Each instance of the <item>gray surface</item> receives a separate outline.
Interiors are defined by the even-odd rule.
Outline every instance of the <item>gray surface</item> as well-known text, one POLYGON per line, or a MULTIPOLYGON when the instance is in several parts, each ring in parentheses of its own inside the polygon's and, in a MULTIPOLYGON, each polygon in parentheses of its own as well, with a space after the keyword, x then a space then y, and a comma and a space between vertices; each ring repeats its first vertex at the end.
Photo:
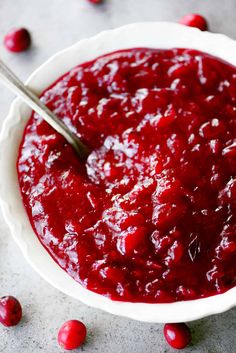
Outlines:
MULTIPOLYGON (((167 346, 162 336, 162 325, 146 324, 117 317, 95 310, 65 296, 43 281, 28 265, 10 236, 9 231, 0 214, 0 296, 10 294, 17 296, 21 300, 24 310, 24 319, 18 327, 11 329, 0 328, 0 352, 9 353, 48 352, 53 353, 62 351, 58 346, 56 340, 57 330, 64 321, 73 318, 81 319, 87 324, 89 331, 88 341, 83 348, 84 352, 119 353, 144 353, 149 352, 166 353, 174 351, 167 346)), ((55 52, 75 42, 81 38, 92 35, 102 30, 137 21, 164 20, 177 21, 179 17, 190 12, 198 12, 204 14, 209 20, 212 31, 224 33, 236 39, 236 0, 108 0, 102 6, 96 7, 83 0, 0 0, 0 39, 11 27, 22 25, 30 29, 33 35, 33 47, 28 53, 16 55, 7 53, 0 42, 0 55, 24 80, 40 64, 55 52)), ((194 345, 186 349, 186 353, 190 352, 213 353, 236 353, 236 309, 227 313, 191 323, 194 337, 194 345)), ((1 86, 0 103, 0 125, 14 96, 1 86)))

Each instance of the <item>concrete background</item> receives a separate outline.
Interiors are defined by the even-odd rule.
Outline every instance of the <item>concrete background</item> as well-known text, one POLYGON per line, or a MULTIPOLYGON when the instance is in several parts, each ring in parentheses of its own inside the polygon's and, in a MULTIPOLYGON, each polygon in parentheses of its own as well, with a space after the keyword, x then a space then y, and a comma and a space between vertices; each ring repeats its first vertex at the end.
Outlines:
MULTIPOLYGON (((24 80, 40 64, 57 51, 66 47, 84 37, 90 36, 102 30, 137 21, 146 21, 165 20, 176 21, 182 16, 190 12, 197 12, 205 15, 209 21, 211 30, 215 32, 222 32, 236 39, 236 0, 105 0, 103 5, 99 6, 92 5, 85 0, 0 0, 0 55, 24 80), (33 46, 29 52, 21 54, 12 54, 7 52, 2 45, 2 39, 5 33, 14 26, 25 26, 32 32, 33 46)), ((174 351, 165 343, 162 333, 163 325, 155 324, 146 324, 116 317, 88 307, 64 295, 53 288, 39 277, 26 262, 11 237, 3 219, 0 214, 0 296, 11 294, 19 298, 23 306, 24 316, 22 322, 18 327, 11 329, 0 328, 0 352, 9 353, 47 352, 54 353, 63 351, 58 347, 56 339, 58 329, 65 320, 76 318, 83 320, 87 325, 89 333, 87 342, 81 350, 85 352, 112 353, 168 353, 174 351)), ((186 349, 185 353, 236 353, 236 309, 226 313, 194 322, 190 324, 194 339, 193 345, 186 349)), ((0 125, 6 115, 13 97, 4 87, 0 85, 0 125)))

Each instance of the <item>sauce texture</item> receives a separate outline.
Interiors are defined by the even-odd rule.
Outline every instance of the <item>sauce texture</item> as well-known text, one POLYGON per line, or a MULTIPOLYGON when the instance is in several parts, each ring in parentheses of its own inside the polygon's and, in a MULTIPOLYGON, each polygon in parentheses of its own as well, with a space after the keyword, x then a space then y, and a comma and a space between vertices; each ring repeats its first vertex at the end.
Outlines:
POLYGON ((221 293, 236 285, 236 68, 207 54, 193 50, 183 49, 160 50, 141 48, 112 53, 74 68, 62 77, 44 92, 41 99, 89 146, 92 152, 85 164, 81 162, 67 142, 36 114, 32 115, 25 129, 17 163, 19 182, 24 204, 33 228, 40 241, 58 264, 71 276, 85 287, 114 300, 155 303, 194 299, 221 293))

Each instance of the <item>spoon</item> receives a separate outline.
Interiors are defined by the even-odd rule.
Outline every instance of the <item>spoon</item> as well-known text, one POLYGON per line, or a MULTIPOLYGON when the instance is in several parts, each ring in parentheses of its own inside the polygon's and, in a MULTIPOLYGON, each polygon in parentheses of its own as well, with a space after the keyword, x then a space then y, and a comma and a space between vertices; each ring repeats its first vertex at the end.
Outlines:
POLYGON ((78 155, 81 159, 86 159, 89 154, 89 150, 87 146, 65 125, 63 121, 58 118, 33 92, 29 87, 25 86, 23 82, 14 74, 2 60, 0 60, 0 79, 18 96, 23 99, 26 104, 37 113, 52 127, 59 133, 64 136, 67 141, 75 150, 78 155))

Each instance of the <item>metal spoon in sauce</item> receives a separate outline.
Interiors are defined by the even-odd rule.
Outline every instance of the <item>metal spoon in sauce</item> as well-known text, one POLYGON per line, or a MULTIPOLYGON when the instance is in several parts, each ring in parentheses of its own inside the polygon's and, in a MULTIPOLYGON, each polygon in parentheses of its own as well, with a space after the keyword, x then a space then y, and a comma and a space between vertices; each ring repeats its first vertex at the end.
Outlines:
POLYGON ((0 78, 2 81, 4 83, 31 108, 38 114, 59 133, 64 136, 67 141, 75 150, 78 155, 81 159, 86 159, 89 154, 89 150, 87 146, 65 125, 63 121, 58 118, 52 111, 48 109, 46 105, 31 91, 29 87, 25 86, 23 82, 12 72, 2 60, 0 60, 0 78))

